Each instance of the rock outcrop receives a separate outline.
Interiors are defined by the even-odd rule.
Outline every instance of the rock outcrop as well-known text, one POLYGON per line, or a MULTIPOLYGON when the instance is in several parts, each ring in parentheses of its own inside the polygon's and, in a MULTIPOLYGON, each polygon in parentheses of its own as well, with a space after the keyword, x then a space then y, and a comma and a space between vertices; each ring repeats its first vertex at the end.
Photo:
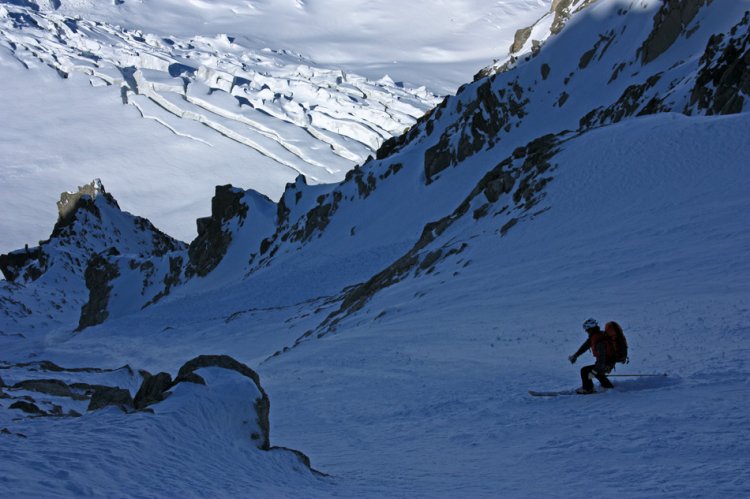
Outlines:
MULTIPOLYGON (((80 331, 88 327, 100 324, 106 320, 109 314, 107 307, 109 302, 109 296, 112 289, 111 282, 121 274, 116 263, 111 262, 105 255, 94 255, 89 261, 85 271, 85 282, 89 292, 89 298, 82 308, 77 331, 80 331)), ((119 254, 114 248, 109 252, 109 256, 118 256, 119 254)))
POLYGON ((502 236, 522 219, 531 216, 531 211, 544 196, 543 188, 551 179, 552 159, 559 150, 560 145, 566 137, 549 134, 538 138, 515 150, 512 155, 499 163, 482 178, 464 201, 449 215, 424 227, 420 238, 410 250, 385 269, 364 283, 353 286, 344 291, 339 309, 329 314, 316 331, 310 330, 297 340, 296 344, 315 333, 320 337, 335 329, 337 324, 345 317, 361 309, 376 293, 401 281, 413 272, 425 271, 429 274, 438 262, 463 252, 468 243, 449 243, 438 249, 428 250, 429 246, 452 225, 469 213, 472 205, 481 204, 473 213, 474 220, 483 217, 502 200, 505 206, 495 209, 495 215, 504 215, 507 221, 499 231, 502 236))
POLYGON ((27 245, 26 249, 19 250, 6 254, 0 255, 0 270, 7 281, 14 282, 25 272, 23 276, 24 280, 28 281, 32 281, 41 276, 46 266, 45 256, 40 247, 35 247, 30 249, 27 245))
POLYGON ((532 31, 532 27, 528 27, 517 30, 514 36, 514 40, 509 49, 511 53, 515 53, 521 50, 526 42, 530 36, 532 31))
POLYGON ((687 27, 708 0, 665 1, 654 17, 653 30, 640 48, 641 59, 644 65, 654 60, 669 48, 680 36, 685 34, 687 27))
POLYGON ((529 101, 524 95, 524 91, 517 81, 512 82, 507 89, 494 90, 491 79, 487 79, 481 84, 476 85, 476 96, 469 104, 456 109, 460 114, 452 125, 446 128, 435 145, 427 149, 424 156, 424 174, 426 184, 431 183, 440 172, 463 161, 486 147, 491 147, 500 140, 501 131, 508 131, 514 126, 527 114, 525 107, 529 101))
POLYGON ((90 411, 101 409, 108 406, 115 406, 125 411, 133 409, 133 400, 129 391, 125 389, 114 387, 101 387, 95 391, 91 399, 87 410, 90 411))
POLYGON ((12 389, 15 389, 33 391, 55 396, 68 397, 73 398, 75 395, 70 388, 64 381, 55 379, 35 379, 33 380, 25 380, 15 384, 12 389))
MULTIPOLYGON (((96 244, 96 239, 104 241, 108 240, 116 242, 118 238, 108 237, 97 233, 96 222, 102 231, 111 231, 115 227, 105 227, 106 222, 102 218, 102 209, 111 210, 114 214, 123 213, 114 197, 106 191, 100 179, 95 179, 90 183, 79 187, 76 192, 63 192, 57 204, 58 210, 58 219, 54 227, 48 243, 60 238, 74 239, 68 242, 78 247, 87 247, 83 241, 75 241, 85 234, 91 239, 90 244, 96 244), (76 227, 72 227, 77 220, 83 222, 87 227, 76 227)), ((155 256, 161 256, 167 253, 182 249, 184 244, 170 237, 159 230, 148 220, 140 217, 127 214, 126 219, 132 227, 116 228, 121 230, 126 228, 140 233, 142 242, 148 251, 155 256)), ((122 233, 123 243, 127 235, 122 233)))
POLYGON ((242 201, 245 193, 242 189, 235 188, 231 185, 216 186, 215 194, 212 200, 211 216, 198 219, 197 224, 198 236, 191 243, 188 250, 189 260, 186 271, 188 277, 195 275, 204 276, 211 272, 220 262, 226 253, 233 236, 233 230, 243 224, 248 212, 248 206, 242 201), (230 222, 237 224, 232 227, 230 222))
POLYGON ((26 401, 16 401, 8 407, 11 409, 15 409, 23 411, 25 413, 32 415, 44 415, 47 413, 40 409, 35 403, 26 401))
POLYGON ((711 115, 740 113, 743 109, 745 100, 750 97, 750 11, 748 11, 740 22, 727 34, 716 34, 711 37, 701 60, 701 66, 693 89, 691 94, 690 105, 711 115))
POLYGON ((595 2, 597 0, 553 0, 550 11, 554 16, 550 31, 553 34, 558 34, 563 28, 572 15, 574 13, 584 8, 590 4, 595 2))
MULTIPOLYGON (((90 183, 79 187, 76 192, 63 192, 58 203, 58 219, 49 238, 33 248, 28 247, 0 256, 0 268, 7 281, 23 287, 36 303, 29 302, 14 315, 17 321, 34 320, 33 305, 44 310, 51 320, 60 315, 70 322, 67 309, 76 308, 79 312, 77 324, 70 324, 71 329, 81 330, 101 323, 109 317, 109 300, 114 281, 125 272, 140 274, 136 278, 144 282, 142 305, 159 291, 157 278, 168 272, 167 254, 183 255, 188 246, 162 233, 147 220, 122 211, 113 196, 106 191, 100 180, 96 179, 90 183)), ((0 289, 0 302, 8 302, 16 307, 15 297, 19 291, 6 287, 0 289)), ((136 299, 134 307, 141 308, 136 299)))
POLYGON ((270 411, 270 400, 260 383, 260 379, 257 373, 249 367, 226 355, 202 355, 189 361, 180 368, 177 377, 176 382, 186 379, 197 370, 202 368, 215 367, 231 370, 237 372, 251 380, 257 387, 262 396, 254 402, 257 421, 262 433, 259 437, 259 448, 266 450, 270 449, 270 423, 269 419, 270 411))
MULTIPOLYGON (((506 57, 495 60, 494 64, 481 69, 474 77, 474 81, 504 72, 514 67, 524 54, 530 51, 531 55, 536 55, 549 36, 558 34, 564 27, 573 14, 583 9, 597 0, 553 0, 548 14, 539 19, 532 25, 518 29, 514 35, 514 40, 509 48, 509 52, 506 57), (540 26, 549 23, 549 27, 545 30, 540 26), (528 42, 533 33, 536 38, 531 39, 530 45, 528 42), (551 15, 551 22, 548 20, 551 15)), ((547 79, 545 74, 542 79, 547 79)))
POLYGON ((115 200, 104 188, 100 179, 94 179, 91 183, 80 186, 76 192, 63 192, 57 204, 58 212, 58 219, 53 229, 52 238, 61 234, 64 228, 70 225, 76 220, 76 216, 81 209, 87 211, 100 218, 100 212, 94 201, 98 197, 104 197, 108 203, 118 208, 120 207, 115 200))
POLYGON ((143 409, 149 405, 160 402, 166 398, 166 393, 172 386, 172 378, 170 374, 163 372, 153 375, 143 371, 144 380, 134 399, 134 407, 138 410, 143 409))

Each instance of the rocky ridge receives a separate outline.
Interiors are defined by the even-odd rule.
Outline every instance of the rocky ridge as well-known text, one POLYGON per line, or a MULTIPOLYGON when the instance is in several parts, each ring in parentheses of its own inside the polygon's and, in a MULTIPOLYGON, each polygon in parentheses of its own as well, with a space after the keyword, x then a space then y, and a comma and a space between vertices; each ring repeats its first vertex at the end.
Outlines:
POLYGON ((493 64, 482 69, 474 76, 474 81, 508 70, 515 66, 519 61, 537 53, 550 37, 559 33, 571 17, 597 0, 553 0, 549 11, 532 25, 518 29, 515 34, 513 42, 510 47, 508 56, 496 60, 493 64))
POLYGON ((58 203, 59 217, 48 240, 41 241, 39 245, 0 256, 0 267, 6 279, 2 289, 4 297, 10 306, 2 311, 8 316, 33 317, 40 310, 51 310, 50 321, 69 321, 73 315, 78 315, 78 330, 100 323, 107 319, 112 280, 129 271, 137 271, 142 274, 145 288, 160 286, 151 279, 165 272, 167 255, 184 252, 187 245, 168 236, 156 228, 147 220, 122 211, 113 196, 107 192, 101 182, 96 179, 74 192, 63 192, 58 203))

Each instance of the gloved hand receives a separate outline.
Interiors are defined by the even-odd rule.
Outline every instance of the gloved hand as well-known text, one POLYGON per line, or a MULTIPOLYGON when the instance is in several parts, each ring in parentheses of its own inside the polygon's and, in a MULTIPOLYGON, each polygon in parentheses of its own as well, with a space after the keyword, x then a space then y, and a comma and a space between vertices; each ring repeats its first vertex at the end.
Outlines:
POLYGON ((568 360, 569 360, 571 364, 575 364, 576 360, 577 360, 577 356, 575 354, 568 356, 568 360))
POLYGON ((599 373, 595 370, 592 370, 588 375, 588 379, 591 380, 595 379, 598 374, 599 373))

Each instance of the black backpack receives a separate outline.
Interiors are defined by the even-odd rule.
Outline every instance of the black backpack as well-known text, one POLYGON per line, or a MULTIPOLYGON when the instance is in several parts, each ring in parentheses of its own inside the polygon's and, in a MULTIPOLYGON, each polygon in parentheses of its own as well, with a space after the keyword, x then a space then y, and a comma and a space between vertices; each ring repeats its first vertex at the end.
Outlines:
POLYGON ((628 352, 628 344, 622 328, 617 322, 612 321, 605 324, 605 334, 612 347, 614 353, 615 363, 629 363, 628 352))

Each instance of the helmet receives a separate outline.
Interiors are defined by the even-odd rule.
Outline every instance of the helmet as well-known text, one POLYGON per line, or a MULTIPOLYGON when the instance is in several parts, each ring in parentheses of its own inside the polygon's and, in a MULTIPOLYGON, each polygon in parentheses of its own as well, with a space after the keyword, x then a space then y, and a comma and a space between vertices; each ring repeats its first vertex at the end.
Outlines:
POLYGON ((590 329, 594 329, 599 327, 598 321, 592 318, 590 318, 583 322, 583 329, 587 331, 590 329))

